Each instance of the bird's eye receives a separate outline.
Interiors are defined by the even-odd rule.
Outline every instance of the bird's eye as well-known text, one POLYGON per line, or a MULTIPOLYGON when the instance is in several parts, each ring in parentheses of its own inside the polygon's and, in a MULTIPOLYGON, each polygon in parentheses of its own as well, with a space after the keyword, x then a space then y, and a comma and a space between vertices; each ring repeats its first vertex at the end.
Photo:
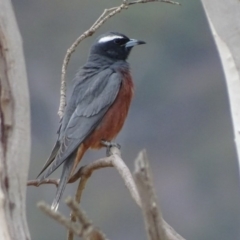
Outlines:
POLYGON ((114 43, 119 44, 123 44, 123 43, 122 39, 118 38, 114 40, 114 43))
POLYGON ((117 38, 113 40, 114 43, 120 46, 123 46, 130 40, 126 38, 117 38))

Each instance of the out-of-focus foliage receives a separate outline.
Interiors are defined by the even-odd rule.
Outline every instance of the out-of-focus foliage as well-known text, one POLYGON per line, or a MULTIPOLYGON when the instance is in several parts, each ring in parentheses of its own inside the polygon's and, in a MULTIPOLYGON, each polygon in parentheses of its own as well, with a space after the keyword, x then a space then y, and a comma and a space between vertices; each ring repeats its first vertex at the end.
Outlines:
MULTIPOLYGON (((147 45, 140 46, 133 50, 129 60, 135 81, 135 97, 125 126, 117 140, 122 146, 122 154, 129 167, 133 170, 133 160, 142 148, 146 148, 151 162, 156 189, 165 219, 182 235, 187 239, 202 240, 216 239, 220 240, 239 239, 240 212, 239 203, 238 171, 228 102, 224 79, 217 53, 201 6, 200 1, 182 0, 182 7, 159 3, 142 4, 134 6, 111 19, 92 37, 82 43, 71 60, 67 75, 69 89, 71 89, 71 80, 80 65, 84 64, 90 45, 98 34, 111 30, 122 32, 129 36, 147 41, 147 45)), ((61 66, 66 50, 77 37, 92 24, 105 8, 115 6, 122 1, 108 0, 95 1, 91 0, 52 1, 40 0, 36 1, 14 0, 14 6, 23 39, 30 87, 32 119, 32 154, 29 178, 35 178, 48 155, 55 140, 59 120, 57 115, 61 66)), ((135 205, 117 173, 114 169, 103 169, 94 174, 88 184, 83 197, 82 206, 96 225, 106 233, 110 240, 132 239, 145 240, 145 236, 143 223, 140 211, 135 205)), ((28 187, 27 211, 32 240, 65 239, 65 229, 43 215, 36 207, 36 202, 40 200, 52 201, 56 187, 47 185, 38 188, 28 187)), ((83 164, 105 155, 104 151, 91 151, 84 156, 83 164)), ((76 185, 68 186, 64 196, 73 195, 76 185)), ((68 215, 68 211, 62 202, 59 209, 68 215)), ((52 176, 60 176, 58 172, 52 176)))

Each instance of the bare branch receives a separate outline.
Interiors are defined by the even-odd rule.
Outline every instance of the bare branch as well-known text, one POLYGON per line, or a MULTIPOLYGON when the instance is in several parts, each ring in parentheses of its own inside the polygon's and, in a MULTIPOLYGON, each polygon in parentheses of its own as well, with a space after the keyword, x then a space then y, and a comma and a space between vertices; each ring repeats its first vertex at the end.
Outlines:
MULTIPOLYGON (((110 152, 111 156, 97 160, 94 162, 84 167, 82 167, 73 177, 75 181, 79 176, 81 179, 79 183, 77 191, 76 190, 75 201, 80 204, 82 193, 89 178, 94 171, 101 168, 110 167, 115 167, 116 169, 119 173, 124 181, 125 185, 128 189, 132 197, 139 206, 140 206, 140 200, 132 175, 130 171, 123 160, 122 161, 120 150, 116 147, 111 147, 110 152)), ((68 240, 72 240, 73 238, 73 232, 69 231, 68 236, 68 240)), ((74 223, 76 220, 76 218, 72 211, 71 215, 71 219, 74 223)))
POLYGON ((72 223, 69 219, 65 217, 57 211, 53 211, 50 206, 43 202, 39 202, 38 205, 39 208, 46 214, 58 222, 62 225, 69 229, 73 232, 78 236, 80 235, 81 231, 80 229, 79 231, 79 227, 77 227, 75 223, 72 223))
POLYGON ((28 180, 27 182, 27 186, 33 186, 37 187, 44 184, 54 184, 57 188, 60 180, 58 179, 45 179, 41 182, 40 183, 38 179, 34 180, 28 180))
POLYGON ((68 198, 66 201, 67 205, 71 208, 73 213, 77 218, 78 222, 80 223, 82 227, 82 231, 81 236, 84 238, 82 239, 91 240, 104 240, 106 239, 104 234, 99 230, 93 226, 91 221, 89 221, 85 213, 79 208, 78 203, 71 198, 68 198))
POLYGON ((118 172, 124 181, 125 186, 128 188, 132 197, 139 206, 141 205, 139 195, 131 173, 129 169, 126 165, 121 156, 120 150, 116 147, 112 147, 110 150, 112 155, 106 158, 103 158, 96 161, 86 166, 82 169, 81 177, 84 176, 88 179, 94 171, 100 168, 110 167, 114 167, 118 172))
POLYGON ((83 211, 80 210, 78 206, 78 203, 70 197, 66 199, 66 203, 71 209, 74 213, 78 220, 82 225, 84 227, 86 227, 90 225, 91 223, 87 218, 83 211))
POLYGON ((163 220, 161 212, 158 206, 156 196, 154 190, 152 178, 150 169, 145 149, 139 153, 139 154, 135 162, 135 168, 134 177, 137 187, 141 200, 141 207, 145 223, 146 231, 147 229, 148 240, 185 240, 180 235, 175 232, 173 228, 172 228, 163 220))
POLYGON ((135 161, 135 171, 134 176, 135 180, 141 199, 142 211, 144 216, 145 224, 148 234, 148 239, 151 240, 167 240, 166 236, 165 231, 162 226, 163 226, 162 218, 161 213, 158 208, 156 201, 156 197, 153 189, 152 180, 150 175, 150 171, 147 159, 146 153, 147 152, 144 151, 140 152, 138 157, 135 161))
POLYGON ((137 1, 133 1, 127 4, 130 5, 128 6, 135 4, 142 3, 157 2, 167 3, 175 5, 182 5, 178 2, 169 0, 139 0, 137 1))
POLYGON ((60 103, 58 113, 60 120, 63 116, 64 111, 66 104, 66 70, 72 54, 80 43, 82 41, 86 38, 93 35, 96 31, 99 28, 110 18, 119 13, 124 9, 128 9, 128 7, 133 5, 136 4, 143 3, 156 2, 160 2, 178 5, 180 5, 179 3, 174 1, 168 0, 160 0, 162 1, 154 0, 141 0, 129 2, 127 0, 123 0, 122 4, 118 6, 112 8, 106 9, 103 12, 100 16, 91 27, 76 39, 75 41, 67 51, 63 61, 61 78, 60 99, 60 103))
POLYGON ((141 203, 138 191, 136 185, 134 181, 131 173, 129 169, 126 165, 122 158, 121 159, 120 150, 119 153, 114 155, 115 157, 112 162, 114 166, 117 170, 118 172, 121 176, 124 181, 125 186, 127 187, 132 197, 138 206, 141 207, 141 203))
MULTIPOLYGON (((119 173, 124 181, 125 185, 128 189, 132 197, 139 206, 141 206, 140 201, 139 195, 135 184, 132 175, 130 171, 121 157, 121 154, 119 149, 113 146, 110 150, 112 155, 108 157, 99 159, 85 166, 80 168, 70 179, 68 183, 72 183, 76 181, 80 178, 81 178, 76 195, 75 201, 80 202, 82 192, 88 179, 95 170, 102 168, 110 167, 114 167, 119 173)), ((33 186, 37 187, 43 184, 53 184, 57 187, 59 183, 59 179, 46 179, 40 183, 39 184, 39 180, 35 179, 37 180, 30 180, 27 182, 27 186, 33 186)))
POLYGON ((46 214, 64 226, 74 234, 79 237, 81 237, 85 240, 106 240, 106 238, 104 234, 99 230, 93 226, 91 221, 89 221, 85 213, 79 208, 77 203, 72 198, 68 198, 66 201, 67 205, 72 209, 74 215, 78 216, 77 217, 78 222, 77 223, 73 223, 70 219, 67 218, 57 211, 52 210, 50 206, 43 202, 38 202, 38 207, 46 214))

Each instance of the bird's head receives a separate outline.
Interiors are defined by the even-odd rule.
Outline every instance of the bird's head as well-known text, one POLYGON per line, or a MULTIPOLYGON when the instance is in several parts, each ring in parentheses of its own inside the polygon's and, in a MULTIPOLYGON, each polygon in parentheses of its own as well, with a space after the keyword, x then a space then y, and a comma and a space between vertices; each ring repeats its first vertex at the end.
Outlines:
POLYGON ((120 33, 114 32, 108 32, 98 37, 91 48, 90 54, 98 54, 98 55, 107 57, 112 59, 119 60, 125 60, 127 59, 132 48, 137 45, 144 44, 146 43, 143 41, 138 40, 134 39, 130 39, 126 36, 120 33))

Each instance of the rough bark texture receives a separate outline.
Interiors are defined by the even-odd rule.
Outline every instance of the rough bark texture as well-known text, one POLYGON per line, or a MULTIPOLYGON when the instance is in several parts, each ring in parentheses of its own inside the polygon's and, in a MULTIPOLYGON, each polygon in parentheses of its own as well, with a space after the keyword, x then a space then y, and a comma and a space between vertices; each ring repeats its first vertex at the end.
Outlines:
POLYGON ((7 0, 0 0, 0 239, 9 240, 22 240, 30 239, 26 218, 25 208, 26 198, 26 183, 27 179, 30 154, 30 135, 29 98, 26 73, 21 38, 12 7, 11 1, 7 0))
POLYGON ((240 167, 240 34, 240 0, 202 0, 202 1, 215 42, 220 56, 226 80, 227 85, 232 117, 235 136, 235 140, 237 149, 239 165, 240 167))

